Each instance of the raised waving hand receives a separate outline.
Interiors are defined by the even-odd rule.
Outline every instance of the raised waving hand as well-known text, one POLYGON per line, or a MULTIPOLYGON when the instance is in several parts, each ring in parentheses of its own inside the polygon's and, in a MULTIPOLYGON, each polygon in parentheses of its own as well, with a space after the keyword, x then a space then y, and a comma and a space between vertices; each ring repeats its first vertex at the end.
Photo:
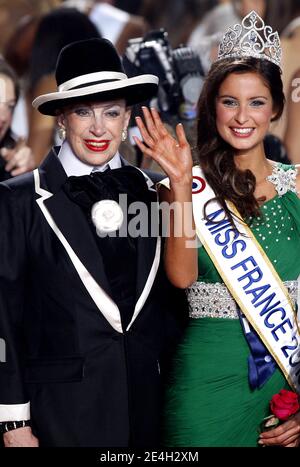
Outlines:
POLYGON ((176 138, 173 137, 163 124, 157 110, 152 108, 150 111, 147 107, 142 107, 145 124, 140 117, 136 117, 136 122, 143 139, 143 143, 136 137, 134 137, 136 143, 145 156, 152 158, 157 162, 168 176, 172 185, 182 185, 191 183, 192 158, 189 144, 186 138, 182 124, 176 125, 176 138))
POLYGON ((185 288, 192 284, 197 279, 198 271, 195 227, 192 209, 192 161, 191 150, 182 125, 178 124, 176 128, 176 139, 172 136, 163 124, 156 110, 143 107, 144 123, 140 117, 135 118, 144 142, 135 137, 136 143, 143 153, 157 162, 168 176, 170 181, 170 191, 163 187, 160 190, 160 200, 172 203, 174 209, 173 214, 169 216, 169 234, 166 239, 164 260, 166 272, 169 279, 176 287, 185 288), (191 240, 194 247, 191 247, 191 240), (176 232, 180 232, 179 236, 176 232))

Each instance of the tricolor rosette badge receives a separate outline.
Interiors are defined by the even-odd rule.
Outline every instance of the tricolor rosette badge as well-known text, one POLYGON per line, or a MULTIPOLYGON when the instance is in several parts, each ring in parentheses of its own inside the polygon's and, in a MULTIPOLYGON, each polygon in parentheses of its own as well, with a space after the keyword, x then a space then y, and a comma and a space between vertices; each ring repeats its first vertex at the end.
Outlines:
POLYGON ((204 179, 202 177, 193 175, 192 188, 192 194, 198 194, 202 192, 205 188, 206 187, 206 183, 204 179))

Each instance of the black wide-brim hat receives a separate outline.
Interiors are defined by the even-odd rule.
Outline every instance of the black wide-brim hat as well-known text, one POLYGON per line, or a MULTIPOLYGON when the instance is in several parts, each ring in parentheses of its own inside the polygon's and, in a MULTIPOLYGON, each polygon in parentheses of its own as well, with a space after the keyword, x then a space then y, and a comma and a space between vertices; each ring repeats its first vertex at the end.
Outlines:
POLYGON ((65 107, 76 102, 89 101, 107 101, 121 99, 125 99, 127 105, 133 105, 148 100, 157 93, 158 85, 158 77, 150 74, 144 74, 129 78, 125 73, 120 57, 111 42, 106 39, 96 38, 74 42, 64 47, 61 51, 58 58, 55 72, 58 91, 38 96, 32 103, 33 107, 39 110, 42 114, 55 116, 65 107))

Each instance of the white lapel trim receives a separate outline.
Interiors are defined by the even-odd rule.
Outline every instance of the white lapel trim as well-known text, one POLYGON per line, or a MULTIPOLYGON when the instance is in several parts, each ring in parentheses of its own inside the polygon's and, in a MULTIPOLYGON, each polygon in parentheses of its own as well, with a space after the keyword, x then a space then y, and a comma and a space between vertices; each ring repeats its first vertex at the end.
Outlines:
POLYGON ((119 333, 123 333, 119 309, 115 303, 98 284, 91 275, 80 260, 56 224, 53 218, 44 203, 44 201, 54 195, 46 190, 45 190, 40 187, 40 178, 38 169, 33 170, 34 176, 35 190, 41 197, 36 200, 47 222, 63 245, 73 264, 80 278, 89 294, 99 310, 114 329, 119 333))
POLYGON ((135 168, 142 173, 145 178, 146 184, 147 182, 148 189, 149 191, 153 191, 156 192, 156 190, 157 189, 153 188, 155 184, 154 183, 150 177, 144 172, 140 168, 136 167, 135 168))
POLYGON ((161 243, 161 237, 157 237, 156 250, 153 263, 148 277, 143 290, 135 306, 135 309, 131 320, 125 331, 128 331, 143 307, 150 292, 154 282, 156 276, 160 261, 161 243))
MULTIPOLYGON (((148 297, 154 282, 160 262, 161 244, 161 239, 159 236, 157 239, 155 255, 154 258, 149 275, 146 282, 143 290, 140 296, 137 301, 132 318, 126 329, 128 331, 143 307, 148 297)), ((154 184, 150 177, 139 168, 134 167, 142 173, 148 186, 148 190, 156 192, 155 188, 153 188, 154 184)))

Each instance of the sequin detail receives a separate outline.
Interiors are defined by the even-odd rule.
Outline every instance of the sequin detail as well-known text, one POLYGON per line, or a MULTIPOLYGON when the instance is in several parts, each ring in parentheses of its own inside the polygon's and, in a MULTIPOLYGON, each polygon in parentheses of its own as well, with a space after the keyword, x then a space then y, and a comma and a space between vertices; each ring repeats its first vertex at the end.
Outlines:
POLYGON ((276 190, 280 198, 289 191, 297 193, 296 184, 297 170, 293 166, 285 170, 279 165, 275 165, 273 169, 272 174, 265 179, 269 181, 274 184, 276 190))
MULTIPOLYGON (((220 283, 214 283, 194 282, 186 291, 189 307, 189 318, 203 318, 207 317, 212 318, 221 318, 238 319, 238 309, 235 301, 225 285, 220 283)), ((293 303, 296 303, 298 292, 298 281, 286 281, 282 283, 287 289, 293 303)))

